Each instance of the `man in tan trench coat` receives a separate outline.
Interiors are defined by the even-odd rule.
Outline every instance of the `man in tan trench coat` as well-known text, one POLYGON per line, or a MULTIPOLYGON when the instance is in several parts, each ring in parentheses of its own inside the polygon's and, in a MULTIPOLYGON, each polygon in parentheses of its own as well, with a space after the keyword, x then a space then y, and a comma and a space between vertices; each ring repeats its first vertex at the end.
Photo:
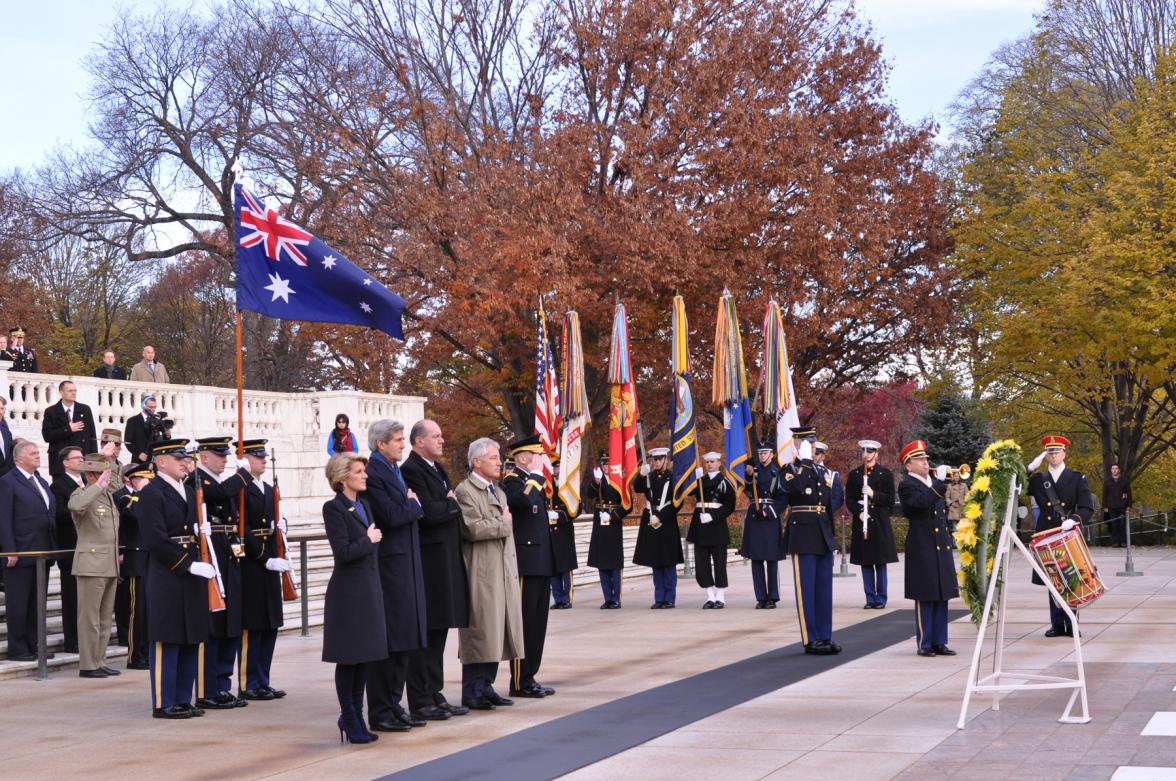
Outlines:
POLYGON ((498 444, 490 438, 481 438, 471 444, 468 453, 470 476, 456 487, 455 493, 462 512, 463 557, 468 575, 470 594, 469 627, 459 629, 459 656, 463 665, 463 685, 462 704, 470 709, 489 710, 514 703, 496 692, 493 687, 500 661, 523 657, 523 644, 520 587, 510 515, 505 495, 495 482, 501 475, 502 463, 498 444))
POLYGON ((118 536, 119 514, 112 495, 120 483, 111 479, 111 469, 115 462, 101 454, 92 454, 85 457, 81 470, 85 476, 87 487, 76 490, 69 498, 68 507, 77 531, 77 541, 73 561, 73 573, 77 581, 77 611, 80 677, 100 679, 120 673, 105 665, 105 651, 109 641, 119 567, 118 536))

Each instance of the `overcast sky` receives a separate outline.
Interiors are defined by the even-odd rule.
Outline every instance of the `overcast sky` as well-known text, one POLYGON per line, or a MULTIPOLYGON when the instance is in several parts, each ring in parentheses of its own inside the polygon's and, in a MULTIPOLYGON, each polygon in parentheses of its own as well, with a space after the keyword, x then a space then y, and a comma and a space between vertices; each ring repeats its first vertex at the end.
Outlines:
MULTIPOLYGON (((119 8, 152 9, 156 0, 36 0, 32 2, 6 2, 0 40, 0 104, 5 107, 5 122, 0 123, 0 171, 36 165, 54 144, 83 142, 87 119, 83 97, 88 80, 80 61, 113 20, 119 8)), ((916 121, 928 116, 943 121, 942 111, 1001 43, 1021 36, 1032 28, 1033 14, 1043 6, 1045 0, 856 0, 860 15, 871 22, 883 45, 884 55, 893 67, 889 93, 906 120, 916 121)))

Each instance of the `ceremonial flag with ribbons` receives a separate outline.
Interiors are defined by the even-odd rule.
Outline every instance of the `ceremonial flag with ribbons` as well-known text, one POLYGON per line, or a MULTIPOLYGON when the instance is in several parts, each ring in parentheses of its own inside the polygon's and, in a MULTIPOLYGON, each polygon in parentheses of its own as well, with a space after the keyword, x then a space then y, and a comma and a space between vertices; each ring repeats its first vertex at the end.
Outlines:
POLYGON ((540 461, 545 479, 545 489, 549 500, 552 496, 554 481, 552 463, 559 458, 559 443, 561 424, 561 415, 558 384, 548 339, 545 314, 541 301, 538 313, 538 328, 535 420, 534 427, 544 451, 540 461))
POLYGON ((672 359, 673 393, 671 411, 671 456, 673 487, 672 500, 679 507, 698 482, 696 471, 699 465, 698 442, 690 383, 690 372, 691 368, 687 342, 688 336, 688 325, 683 298, 677 294, 673 300, 672 325, 672 359))
POLYGON ((748 462, 752 448, 752 416, 748 396, 740 331, 734 298, 725 290, 720 298, 716 325, 712 401, 723 409, 724 424, 725 472, 739 490, 745 483, 744 467, 748 462))
POLYGON ((583 435, 591 424, 584 372, 583 352, 578 314, 574 311, 570 311, 565 315, 561 346, 563 386, 560 398, 560 407, 563 423, 560 440, 560 467, 558 479, 558 494, 572 518, 579 514, 581 500, 580 491, 583 435))
POLYGON ((608 380, 610 387, 610 412, 608 481, 621 497, 622 505, 627 508, 632 506, 632 494, 631 485, 638 471, 638 460, 637 427, 639 412, 630 362, 626 312, 623 304, 618 303, 615 309, 610 354, 608 380))
POLYGON ((234 190, 236 245, 236 292, 237 308, 281 319, 358 325, 378 329, 397 339, 403 339, 402 320, 404 301, 346 258, 310 233, 279 215, 241 185, 236 183, 234 190))
POLYGON ((761 388, 764 412, 776 421, 776 443, 778 464, 782 466, 796 460, 796 447, 790 430, 800 426, 797 403, 792 381, 788 352, 779 305, 773 299, 766 307, 763 330, 764 336, 764 349, 763 372, 761 376, 761 388))

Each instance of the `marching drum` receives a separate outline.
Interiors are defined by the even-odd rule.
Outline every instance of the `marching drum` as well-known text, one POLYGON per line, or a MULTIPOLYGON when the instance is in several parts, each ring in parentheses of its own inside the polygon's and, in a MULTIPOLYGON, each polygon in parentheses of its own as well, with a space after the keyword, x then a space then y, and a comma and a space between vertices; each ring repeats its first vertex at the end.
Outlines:
POLYGON ((1105 593, 1105 587, 1079 528, 1063 531, 1058 527, 1034 534, 1029 548, 1059 593, 1071 607, 1076 609, 1090 605, 1105 593))

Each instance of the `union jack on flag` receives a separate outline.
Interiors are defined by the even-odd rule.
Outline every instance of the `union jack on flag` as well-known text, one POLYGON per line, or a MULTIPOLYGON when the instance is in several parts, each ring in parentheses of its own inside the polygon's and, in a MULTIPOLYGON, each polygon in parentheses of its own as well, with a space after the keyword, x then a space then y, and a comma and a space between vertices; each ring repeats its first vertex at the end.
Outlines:
POLYGON ((553 462, 559 458, 559 442, 562 423, 560 408, 558 383, 551 353, 547 332, 545 314, 541 303, 538 316, 537 363, 536 386, 535 428, 544 450, 542 461, 542 466, 548 500, 552 497, 554 481, 553 462))

